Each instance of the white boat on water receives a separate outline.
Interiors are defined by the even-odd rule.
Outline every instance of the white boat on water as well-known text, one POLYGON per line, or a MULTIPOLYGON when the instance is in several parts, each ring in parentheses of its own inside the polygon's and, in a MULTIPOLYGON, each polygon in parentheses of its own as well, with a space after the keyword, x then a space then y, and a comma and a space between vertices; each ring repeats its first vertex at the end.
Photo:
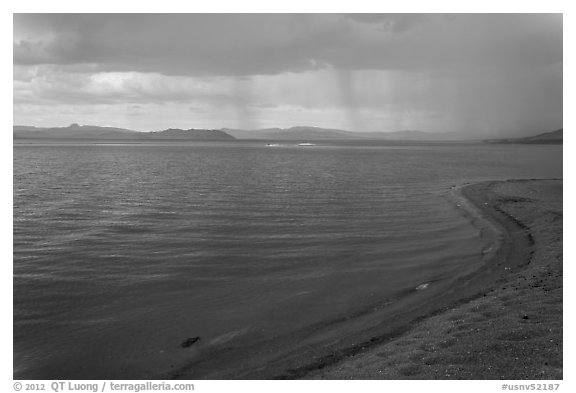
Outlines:
POLYGON ((296 146, 315 146, 315 144, 311 143, 301 143, 296 146))
POLYGON ((278 147, 281 145, 274 143, 269 143, 265 145, 268 147, 278 147))

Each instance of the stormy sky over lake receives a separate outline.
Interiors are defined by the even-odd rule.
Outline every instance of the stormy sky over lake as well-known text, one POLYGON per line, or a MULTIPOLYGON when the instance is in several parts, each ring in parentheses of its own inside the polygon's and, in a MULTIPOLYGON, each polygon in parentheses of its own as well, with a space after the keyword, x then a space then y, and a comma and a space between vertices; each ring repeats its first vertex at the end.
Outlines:
POLYGON ((141 14, 15 14, 14 19, 14 123, 42 126, 63 126, 73 123, 107 125, 142 130, 160 129, 168 127, 228 128, 258 128, 308 125, 362 131, 390 131, 413 129, 431 132, 456 132, 480 136, 499 134, 523 136, 562 127, 562 14, 141 14))
MULTIPOLYGON (((12 312, 11 361, 14 380, 103 380, 103 388, 111 380, 283 380, 287 379, 398 380, 546 380, 547 390, 558 389, 563 371, 563 13, 554 14, 83 14, 13 14, 13 118, 12 151, 8 153, 12 184, 9 247, 13 254, 7 298, 12 312)), ((42 10, 66 12, 78 9, 49 2, 42 10)), ((268 5, 268 11, 294 5, 294 1, 268 5)), ((250 2, 236 2, 236 12, 250 10, 250 2)), ((441 9, 439 2, 429 2, 425 11, 441 9)))

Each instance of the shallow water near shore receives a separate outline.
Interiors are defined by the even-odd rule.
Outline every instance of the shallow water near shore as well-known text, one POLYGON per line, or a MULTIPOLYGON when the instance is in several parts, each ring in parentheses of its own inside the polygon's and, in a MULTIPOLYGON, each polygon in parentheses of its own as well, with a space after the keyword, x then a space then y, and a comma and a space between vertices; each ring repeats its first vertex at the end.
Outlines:
MULTIPOLYGON (((231 350, 241 354, 260 342, 278 343, 267 347, 279 352, 291 341, 283 339, 298 331, 321 336, 323 326, 335 326, 348 318, 420 288, 423 292, 477 268, 493 242, 448 196, 451 185, 483 180, 562 177, 562 146, 459 144, 417 144, 358 146, 323 143, 306 148, 287 143, 273 148, 257 142, 232 143, 168 144, 145 145, 35 144, 14 146, 14 378, 153 378, 192 362, 208 362, 215 352, 231 350), (201 339, 186 349, 180 344, 193 336, 201 339)), ((343 332, 352 336, 355 330, 347 324, 343 332)))

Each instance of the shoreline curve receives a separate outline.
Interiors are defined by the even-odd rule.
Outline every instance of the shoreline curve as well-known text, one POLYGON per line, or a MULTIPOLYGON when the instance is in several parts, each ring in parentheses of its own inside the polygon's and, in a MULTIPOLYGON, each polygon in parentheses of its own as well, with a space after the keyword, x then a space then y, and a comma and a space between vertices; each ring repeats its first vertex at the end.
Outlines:
POLYGON ((310 370, 300 378, 313 379, 562 379, 562 179, 512 179, 501 181, 486 181, 452 188, 469 201, 486 220, 501 228, 499 246, 488 262, 462 281, 472 286, 450 304, 414 318, 403 330, 375 345, 320 368, 310 370))
MULTIPOLYGON (((463 213, 481 230, 491 232, 486 236, 492 239, 491 245, 483 250, 480 256, 483 263, 472 271, 451 280, 428 286, 423 290, 413 289, 409 295, 397 302, 389 302, 373 313, 349 316, 345 322, 363 329, 348 336, 336 327, 322 327, 328 330, 322 341, 306 342, 307 332, 301 332, 291 337, 283 338, 285 344, 294 343, 294 350, 276 355, 269 353, 274 348, 264 345, 253 352, 251 357, 243 359, 240 366, 231 368, 224 372, 212 372, 210 364, 223 361, 236 363, 234 352, 226 351, 207 363, 191 363, 162 377, 166 379, 306 379, 310 378, 319 379, 403 379, 407 375, 385 376, 380 373, 362 374, 350 369, 347 365, 367 356, 377 349, 399 342, 416 327, 451 310, 484 298, 494 287, 511 275, 524 270, 533 257, 535 248, 534 239, 528 227, 500 206, 499 196, 493 190, 503 184, 521 184, 532 181, 559 181, 561 186, 561 180, 507 180, 503 181, 484 181, 451 188, 455 203, 461 200, 463 213)), ((433 378, 429 376, 420 379, 433 378)))

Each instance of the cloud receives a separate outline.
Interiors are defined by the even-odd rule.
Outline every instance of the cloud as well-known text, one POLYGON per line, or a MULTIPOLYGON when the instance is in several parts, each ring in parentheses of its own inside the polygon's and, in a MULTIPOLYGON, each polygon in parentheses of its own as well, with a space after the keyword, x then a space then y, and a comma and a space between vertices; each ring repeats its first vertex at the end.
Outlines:
POLYGON ((48 104, 52 103, 56 104, 63 103, 75 104, 82 103, 130 103, 153 102, 157 103, 188 102, 197 100, 219 102, 225 102, 235 100, 234 93, 231 89, 231 80, 220 78, 197 78, 181 76, 168 76, 156 73, 126 72, 70 72, 54 66, 30 66, 26 67, 17 67, 14 79, 14 103, 32 102, 48 104))
POLYGON ((119 15, 101 14, 15 14, 14 19, 14 116, 17 122, 35 124, 53 119, 55 124, 78 122, 107 123, 112 120, 128 128, 145 129, 145 124, 154 124, 156 128, 177 124, 202 127, 258 127, 303 124, 371 131, 407 128, 435 131, 481 132, 485 130, 509 130, 524 134, 562 126, 562 16, 554 14, 466 14, 462 15, 412 14, 123 14, 119 15))
POLYGON ((357 13, 355 14, 342 14, 345 18, 363 23, 377 24, 384 31, 400 32, 408 29, 420 23, 430 16, 426 14, 381 14, 373 13, 365 14, 357 13))
POLYGON ((14 63, 18 65, 53 64, 96 64, 101 71, 129 71, 154 72, 170 75, 252 75, 307 71, 327 67, 350 69, 425 70, 455 70, 468 67, 510 67, 539 65, 562 61, 562 17, 557 15, 526 14, 494 15, 471 14, 446 16, 442 15, 354 14, 350 15, 322 14, 122 14, 105 15, 48 14, 44 15, 15 15, 14 63))
POLYGON ((274 15, 197 15, 167 14, 153 15, 20 15, 14 19, 22 31, 32 24, 35 28, 32 35, 19 34, 14 46, 14 59, 16 64, 76 64, 89 63, 96 64, 104 71, 118 71, 135 70, 145 72, 156 72, 172 75, 229 75, 272 74, 290 70, 308 69, 314 67, 307 55, 308 48, 313 49, 308 43, 308 38, 311 34, 318 39, 328 32, 334 32, 333 26, 322 22, 324 18, 319 18, 314 24, 308 23, 308 16, 274 15), (293 56, 295 51, 300 52, 300 56, 293 56))

